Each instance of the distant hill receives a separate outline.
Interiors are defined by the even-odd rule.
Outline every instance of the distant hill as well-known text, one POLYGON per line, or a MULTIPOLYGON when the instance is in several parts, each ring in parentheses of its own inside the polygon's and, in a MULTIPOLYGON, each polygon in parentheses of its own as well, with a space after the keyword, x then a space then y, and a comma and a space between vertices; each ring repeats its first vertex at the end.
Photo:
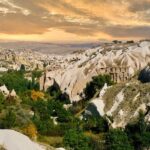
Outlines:
POLYGON ((0 48, 13 49, 31 49, 31 50, 40 52, 48 54, 64 54, 71 53, 78 50, 86 50, 86 49, 94 47, 99 45, 99 44, 95 42, 96 43, 81 43, 65 44, 50 43, 34 42, 7 42, 1 41, 0 44, 0 48))

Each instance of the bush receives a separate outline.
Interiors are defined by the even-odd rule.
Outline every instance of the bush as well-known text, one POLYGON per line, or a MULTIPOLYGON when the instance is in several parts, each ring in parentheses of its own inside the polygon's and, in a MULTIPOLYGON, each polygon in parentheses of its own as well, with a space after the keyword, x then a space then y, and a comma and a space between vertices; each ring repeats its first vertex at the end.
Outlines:
POLYGON ((28 124, 24 129, 24 133, 31 138, 34 139, 37 137, 37 131, 36 126, 32 123, 28 124))
POLYGON ((1 128, 7 129, 8 127, 8 129, 11 128, 15 127, 16 123, 16 115, 12 110, 8 110, 6 113, 5 117, 3 119, 1 124, 1 128))
POLYGON ((67 131, 64 137, 63 142, 65 146, 65 147, 69 148, 73 148, 75 150, 91 150, 90 145, 89 147, 90 143, 90 139, 85 136, 82 131, 79 131, 75 129, 69 129, 71 130, 67 131))
POLYGON ((46 120, 40 120, 39 118, 35 117, 34 116, 33 121, 37 128, 39 134, 40 133, 42 135, 49 135, 53 136, 54 135, 55 136, 60 135, 61 131, 60 133, 59 126, 55 126, 53 123, 52 119, 46 120))
POLYGON ((4 95, 1 93, 0 94, 0 113, 4 107, 5 99, 4 95))
POLYGON ((86 118, 86 120, 84 122, 84 127, 83 128, 88 131, 90 130, 91 131, 94 133, 97 133, 95 134, 102 132, 107 132, 109 128, 107 121, 107 120, 101 117, 91 117, 93 116, 86 118))
POLYGON ((119 129, 113 129, 109 131, 106 136, 106 149, 109 150, 133 150, 133 148, 129 142, 127 134, 123 131, 119 129))
POLYGON ((34 101, 39 99, 43 99, 44 97, 44 93, 39 91, 32 90, 31 93, 31 97, 33 101, 34 99, 34 101))

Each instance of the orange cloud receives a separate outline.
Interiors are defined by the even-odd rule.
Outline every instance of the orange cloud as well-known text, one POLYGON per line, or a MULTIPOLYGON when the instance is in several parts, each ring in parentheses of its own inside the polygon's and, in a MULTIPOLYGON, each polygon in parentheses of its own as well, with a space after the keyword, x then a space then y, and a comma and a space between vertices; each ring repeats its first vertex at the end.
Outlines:
POLYGON ((28 0, 24 1, 12 0, 14 1, 8 0, 0 0, 0 17, 1 21, 0 28, 0 39, 21 40, 44 41, 65 41, 63 42, 72 41, 92 41, 100 39, 109 39, 118 38, 122 39, 129 38, 149 38, 150 28, 150 0, 143 0, 139 1, 135 0, 91 0, 79 0, 81 1, 73 0, 28 0))

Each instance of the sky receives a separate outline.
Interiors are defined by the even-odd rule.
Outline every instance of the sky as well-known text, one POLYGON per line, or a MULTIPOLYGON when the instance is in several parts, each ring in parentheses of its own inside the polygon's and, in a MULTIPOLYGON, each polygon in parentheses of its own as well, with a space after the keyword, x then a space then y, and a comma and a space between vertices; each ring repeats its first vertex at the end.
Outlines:
POLYGON ((134 40, 150 38, 150 0, 0 0, 0 40, 21 41, 33 41, 56 42, 84 42, 104 40, 115 40, 113 39, 125 40, 134 39, 134 40))

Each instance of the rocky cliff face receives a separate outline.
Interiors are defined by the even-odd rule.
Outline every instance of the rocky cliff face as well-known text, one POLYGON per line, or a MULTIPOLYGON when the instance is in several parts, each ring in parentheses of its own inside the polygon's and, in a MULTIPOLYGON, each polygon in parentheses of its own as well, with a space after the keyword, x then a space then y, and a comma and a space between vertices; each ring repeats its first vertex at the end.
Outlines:
MULTIPOLYGON (((98 113, 100 116, 107 116, 111 125, 113 128, 120 127, 125 127, 126 123, 133 122, 138 116, 140 111, 144 112, 145 113, 147 112, 150 104, 150 84, 148 83, 142 84, 141 82, 134 80, 136 81, 131 81, 128 83, 120 83, 107 88, 106 84, 100 92, 99 96, 91 101, 85 112, 86 113, 87 112, 93 116, 98 113), (92 110, 91 108, 92 105, 92 110)), ((146 117, 146 121, 150 121, 150 112, 149 112, 146 117)))
POLYGON ((41 89, 45 88, 45 90, 50 86, 51 86, 52 81, 55 80, 59 85, 62 91, 67 93, 70 97, 71 101, 77 101, 81 99, 80 95, 81 95, 83 90, 86 86, 86 83, 90 81, 93 76, 106 73, 106 74, 110 74, 115 82, 123 82, 127 81, 139 70, 143 69, 150 61, 150 42, 146 41, 142 41, 144 42, 131 43, 131 44, 126 43, 116 44, 111 43, 107 44, 102 44, 101 46, 72 54, 65 56, 61 57, 61 62, 59 56, 59 64, 57 55, 53 63, 53 67, 52 68, 51 63, 47 68, 48 71, 45 73, 44 77, 41 78, 41 89), (55 62, 57 62, 55 66, 55 62))

